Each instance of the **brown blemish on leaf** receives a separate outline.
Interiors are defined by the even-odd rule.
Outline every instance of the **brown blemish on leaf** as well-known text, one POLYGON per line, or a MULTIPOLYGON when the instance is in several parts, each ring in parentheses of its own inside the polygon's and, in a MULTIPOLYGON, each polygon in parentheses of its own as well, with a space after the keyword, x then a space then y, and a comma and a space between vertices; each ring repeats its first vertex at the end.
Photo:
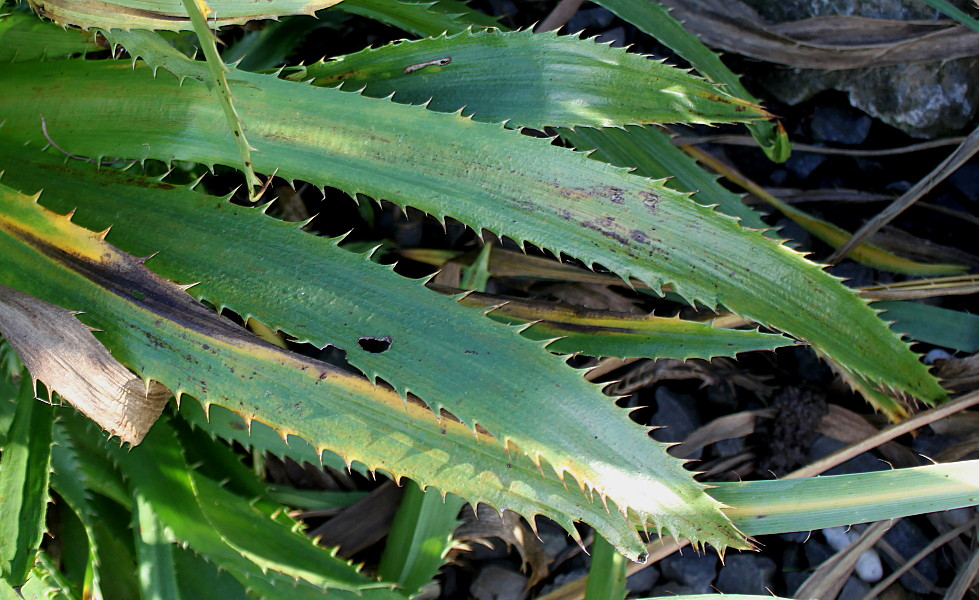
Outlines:
POLYGON ((134 445, 140 442, 161 413, 171 394, 165 386, 152 382, 148 385, 113 358, 94 336, 88 327, 76 319, 75 313, 8 287, 0 285, 0 332, 13 346, 34 379, 39 380, 113 435, 134 445))
POLYGON ((655 214, 660 198, 658 195, 650 192, 645 192, 640 195, 643 204, 651 214, 655 214))
POLYGON ((580 225, 586 228, 590 229, 599 233, 606 237, 613 239, 625 245, 629 244, 629 239, 624 235, 618 231, 614 231, 614 219, 610 217, 606 217, 597 222, 586 220, 580 221, 580 225))

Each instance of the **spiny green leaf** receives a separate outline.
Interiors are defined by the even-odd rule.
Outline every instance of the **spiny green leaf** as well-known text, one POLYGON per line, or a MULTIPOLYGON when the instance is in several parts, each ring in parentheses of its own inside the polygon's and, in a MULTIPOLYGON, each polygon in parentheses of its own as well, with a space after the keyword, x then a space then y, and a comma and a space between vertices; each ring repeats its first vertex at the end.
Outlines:
POLYGON ((84 54, 101 49, 96 42, 92 34, 75 29, 63 29, 51 23, 47 23, 37 19, 34 15, 21 12, 13 12, 5 15, 0 15, 0 62, 28 61, 39 59, 56 59, 63 58, 76 54, 84 54))
MULTIPOLYGON (((691 198, 704 205, 715 206, 718 211, 739 218, 743 226, 765 230, 769 226, 763 221, 759 212, 743 203, 740 196, 728 190, 718 182, 718 177, 698 165, 694 159, 672 144, 668 134, 653 127, 634 127, 597 129, 588 127, 582 127, 572 131, 562 131, 562 136, 582 151, 594 150, 589 156, 621 167, 634 168, 636 174, 655 179, 669 178, 664 184, 681 192, 696 192, 691 198)), ((478 112, 473 117, 479 119, 478 107, 471 107, 478 112)))
POLYGON ((184 597, 192 598, 198 596, 201 590, 207 590, 208 599, 219 600, 245 600, 249 598, 244 587, 228 573, 189 550, 174 546, 174 556, 176 568, 179 574, 178 584, 184 597))
MULTIPOLYGON (((695 35, 687 31, 679 21, 670 15, 668 10, 659 2, 648 0, 594 0, 599 4, 674 50, 704 76, 718 83, 726 85, 729 93, 750 102, 759 102, 741 85, 740 78, 722 63, 718 55, 705 46, 695 35)), ((767 156, 775 162, 783 162, 788 159, 791 149, 787 134, 779 123, 752 123, 749 129, 767 156)))
MULTIPOLYGON (((853 292, 798 254, 660 184, 501 127, 336 90, 314 88, 259 75, 235 72, 232 84, 245 122, 254 128, 252 141, 264 149, 256 158, 256 169, 379 198, 418 208, 439 218, 451 215, 466 224, 604 266, 625 278, 634 277, 655 288, 667 282, 689 302, 724 306, 741 315, 806 340, 851 371, 877 383, 933 402, 945 394, 908 348, 853 292)), ((0 94, 0 106, 10 117, 0 136, 18 142, 46 143, 37 126, 39 112, 48 117, 49 129, 62 146, 78 155, 176 158, 207 163, 234 164, 235 143, 210 125, 219 118, 202 85, 187 79, 181 88, 174 81, 152 77, 151 69, 100 61, 0 66, 0 72, 18 94, 0 94), (71 104, 62 97, 70 87, 71 104)))
POLYGON ((76 515, 84 531, 88 546, 88 554, 86 572, 82 587, 82 593, 85 598, 95 598, 104 597, 101 587, 99 540, 95 530, 98 516, 90 501, 89 490, 90 482, 75 446, 62 420, 55 424, 54 436, 55 444, 52 450, 52 461, 53 473, 51 479, 52 487, 76 515))
MULTIPOLYGON (((34 568, 28 581, 13 597, 17 600, 75 600, 69 584, 55 566, 50 558, 43 552, 39 552, 34 568)), ((5 586, 10 587, 4 580, 0 578, 0 594, 5 586)))
POLYGON ((547 346, 548 350, 560 353, 581 353, 592 356, 637 357, 661 358, 668 357, 681 359, 732 356, 741 352, 757 350, 770 350, 793 343, 790 339, 774 334, 716 328, 710 324, 683 320, 678 317, 638 316, 582 309, 549 302, 536 302, 474 293, 466 296, 460 301, 463 305, 493 308, 488 314, 493 319, 512 324, 534 323, 520 332, 526 337, 539 340, 555 340, 547 346))
POLYGON ((979 349, 979 316, 970 313, 933 306, 917 302, 903 301, 888 301, 873 303, 875 309, 883 310, 882 319, 896 322, 891 326, 894 330, 906 334, 913 339, 956 350, 972 353, 979 349))
MULTIPOLYGON (((151 3, 138 0, 27 0, 40 15, 49 18, 62 25, 74 25, 87 29, 92 27, 107 28, 180 31, 192 30, 193 26, 181 0, 155 0, 151 3)), ((219 0, 214 3, 219 8, 218 13, 210 22, 212 27, 244 23, 254 20, 267 19, 296 14, 314 14, 316 10, 331 6, 342 0, 269 0, 259 3, 249 0, 219 0)))
POLYGON ((445 561, 445 556, 451 547, 452 533, 459 524, 458 514, 464 503, 461 499, 453 495, 443 496, 435 489, 422 490, 413 482, 408 482, 402 500, 390 529, 378 568, 378 575, 386 580, 396 582, 404 595, 412 597, 426 584, 431 581, 445 561))
POLYGON ((200 46, 204 54, 211 78, 207 85, 216 96, 222 108, 228 128, 233 135, 240 154, 240 162, 237 166, 245 175, 249 198, 253 200, 254 188, 261 185, 255 174, 251 159, 251 147, 248 142, 239 116, 234 105, 234 100, 227 81, 228 69, 218 54, 215 37, 208 27, 207 20, 212 11, 203 0, 182 0, 186 11, 189 16, 200 46))
POLYGON ((427 1, 405 0, 347 0, 336 5, 332 10, 343 12, 369 18, 420 36, 435 36, 444 33, 458 33, 467 29, 471 26, 477 29, 500 26, 496 20, 470 8, 463 3, 444 0, 427 1))
POLYGON ((568 519, 586 519, 633 557, 639 556, 634 527, 647 522, 719 547, 744 544, 697 482, 657 443, 649 439, 645 429, 628 420, 624 412, 579 377, 563 378, 546 396, 486 396, 492 411, 473 401, 458 408, 471 410, 470 423, 512 423, 498 441, 476 436, 462 424, 437 423, 431 412, 391 391, 343 371, 265 343, 192 301, 183 290, 146 270, 141 264, 60 216, 43 209, 30 198, 9 191, 0 204, 0 243, 7 261, 0 278, 69 306, 84 306, 87 320, 104 332, 100 338, 146 379, 165 381, 178 396, 188 392, 208 404, 217 403, 237 411, 248 420, 259 419, 273 426, 283 436, 295 434, 332 449, 349 462, 355 461, 459 495, 472 502, 487 501, 498 507, 509 506, 529 518, 542 513, 570 527, 568 519), (542 459, 559 475, 570 473, 582 487, 613 501, 623 514, 610 513, 580 492, 543 485, 542 459), (564 436, 560 423, 575 421, 580 435, 564 436), (472 449, 471 460, 460 462, 459 444, 472 449), (505 445, 518 454, 512 461, 503 455, 505 445), (473 478, 474 463, 482 479, 473 478), (519 456, 522 468, 512 468, 519 456))
POLYGON ((0 554, 0 576, 12 585, 23 585, 34 565, 35 557, 45 531, 45 518, 49 497, 48 486, 51 469, 51 454, 53 422, 53 408, 35 399, 34 383, 26 371, 22 377, 15 413, 0 456, 0 554))
POLYGON ((478 119, 539 128, 546 126, 609 126, 656 123, 723 123, 761 120, 770 116, 757 105, 729 95, 707 81, 665 63, 577 36, 560 36, 555 32, 535 33, 531 31, 507 32, 492 30, 395 43, 303 67, 288 75, 293 80, 310 80, 317 86, 339 86, 348 91, 364 90, 366 96, 383 97, 393 94, 396 102, 423 104, 436 111, 474 113, 478 119))
POLYGON ((979 460, 855 474, 791 479, 744 482, 719 482, 709 493, 728 506, 726 510, 750 536, 793 530, 810 530, 896 518, 929 512, 947 510, 979 504, 979 460))
POLYGON ((266 579, 270 586, 284 585, 291 589, 297 587, 292 578, 300 578, 318 587, 352 591, 383 587, 361 575, 351 566, 331 556, 327 549, 317 548, 300 534, 275 522, 252 507, 248 501, 222 488, 208 478, 195 474, 183 458, 178 440, 170 429, 164 424, 152 430, 145 442, 133 450, 111 448, 109 451, 136 491, 155 510, 157 517, 170 534, 229 571, 245 586, 255 585, 257 579, 266 579))

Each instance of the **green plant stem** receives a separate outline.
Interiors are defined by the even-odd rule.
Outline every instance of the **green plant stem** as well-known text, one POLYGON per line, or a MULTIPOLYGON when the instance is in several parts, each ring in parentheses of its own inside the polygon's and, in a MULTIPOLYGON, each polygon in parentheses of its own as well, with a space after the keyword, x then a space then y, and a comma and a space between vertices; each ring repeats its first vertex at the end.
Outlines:
POLYGON ((626 595, 626 559, 611 545, 599 535, 595 535, 591 550, 591 565, 589 571, 585 594, 585 600, 623 600, 626 595))

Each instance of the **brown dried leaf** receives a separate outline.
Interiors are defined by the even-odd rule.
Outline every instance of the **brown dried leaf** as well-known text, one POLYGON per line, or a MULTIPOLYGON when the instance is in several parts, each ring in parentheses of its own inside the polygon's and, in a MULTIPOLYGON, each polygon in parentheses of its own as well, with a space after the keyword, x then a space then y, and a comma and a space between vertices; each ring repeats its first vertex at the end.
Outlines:
POLYGON ((938 367, 936 375, 943 381, 943 386, 950 390, 966 392, 976 388, 979 383, 979 353, 965 358, 955 358, 937 362, 938 367))
POLYGON ((766 61, 795 67, 834 70, 940 61, 979 55, 979 34, 951 21, 900 21, 846 16, 816 17, 778 25, 768 22, 745 4, 734 0, 662 0, 663 4, 672 9, 673 16, 684 22, 687 28, 701 37, 707 45, 766 61))
POLYGON ((465 518, 453 536, 460 541, 473 541, 492 547, 489 538, 498 538, 508 545, 516 548, 523 562, 523 568, 528 572, 528 587, 534 586, 548 575, 548 560, 544 552, 543 544, 521 517, 514 512, 506 510, 501 513, 486 505, 481 504, 475 513, 470 511, 463 511, 465 518))
POLYGON ((113 358, 88 327, 74 317, 78 313, 64 309, 0 284, 0 331, 17 352, 34 380, 43 382, 50 392, 56 392, 80 411, 122 441, 135 445, 140 442, 161 413, 171 394, 166 387, 155 382, 144 382, 113 358))
POLYGON ((309 532, 310 536, 317 540, 321 545, 338 548, 338 555, 343 558, 348 558, 378 542, 387 535, 401 501, 403 490, 392 481, 387 481, 361 500, 343 510, 335 517, 309 532))

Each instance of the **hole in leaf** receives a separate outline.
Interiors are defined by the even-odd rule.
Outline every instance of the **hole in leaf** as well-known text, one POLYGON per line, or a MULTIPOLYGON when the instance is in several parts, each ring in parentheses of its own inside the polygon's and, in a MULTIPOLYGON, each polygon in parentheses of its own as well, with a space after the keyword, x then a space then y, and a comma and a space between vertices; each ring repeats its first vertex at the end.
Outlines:
POLYGON ((362 349, 368 352, 376 354, 382 353, 389 349, 392 343, 392 340, 390 336, 386 336, 382 337, 362 337, 357 340, 362 349))

